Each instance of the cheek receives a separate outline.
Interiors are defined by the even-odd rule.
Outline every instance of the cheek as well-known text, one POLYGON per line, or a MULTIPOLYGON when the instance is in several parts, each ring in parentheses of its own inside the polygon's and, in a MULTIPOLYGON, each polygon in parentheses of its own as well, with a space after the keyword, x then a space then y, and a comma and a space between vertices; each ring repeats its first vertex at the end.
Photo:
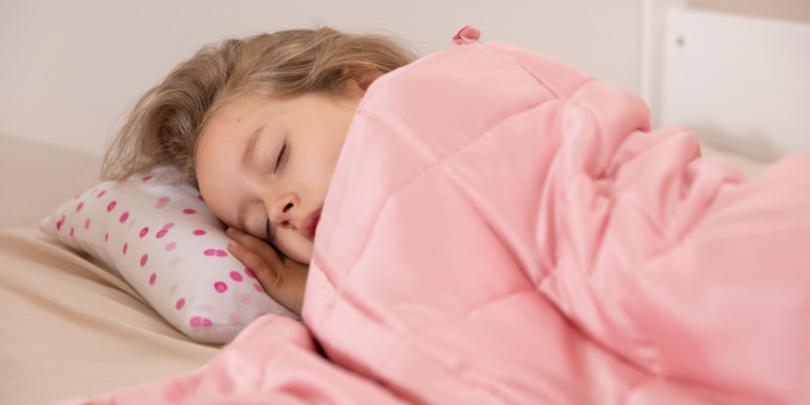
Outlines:
POLYGON ((276 247, 286 256, 300 263, 309 263, 311 259, 313 246, 311 241, 294 231, 288 232, 280 232, 276 238, 276 247))

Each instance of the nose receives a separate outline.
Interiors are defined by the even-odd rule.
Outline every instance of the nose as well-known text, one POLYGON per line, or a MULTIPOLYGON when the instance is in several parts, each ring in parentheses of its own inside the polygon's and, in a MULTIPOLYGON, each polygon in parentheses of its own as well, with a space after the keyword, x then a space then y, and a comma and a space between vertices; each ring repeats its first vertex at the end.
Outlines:
POLYGON ((287 227, 293 225, 292 216, 294 209, 301 204, 296 194, 292 193, 287 193, 278 197, 269 204, 269 208, 268 217, 274 226, 287 227))

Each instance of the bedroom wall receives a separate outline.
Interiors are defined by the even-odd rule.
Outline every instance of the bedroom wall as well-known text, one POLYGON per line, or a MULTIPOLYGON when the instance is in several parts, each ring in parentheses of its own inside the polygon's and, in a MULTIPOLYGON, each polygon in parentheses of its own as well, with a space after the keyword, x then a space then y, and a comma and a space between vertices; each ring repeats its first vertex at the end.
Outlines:
MULTIPOLYGON (((662 94, 665 44, 664 39, 667 24, 666 19, 669 10, 687 9, 744 18, 752 17, 780 22, 781 19, 789 24, 795 23, 806 24, 810 23, 810 0, 771 0, 767 1, 757 0, 638 0, 641 11, 641 44, 639 78, 639 93, 650 106, 652 126, 656 127, 664 124, 661 119, 662 111, 662 94)), ((755 37, 758 33, 750 33, 755 37)))
POLYGON ((662 43, 666 63, 662 73, 659 125, 681 125, 691 130, 705 143, 763 162, 772 162, 790 153, 810 151, 810 140, 808 136, 810 95, 810 25, 783 18, 752 18, 753 9, 742 13, 742 8, 717 9, 692 8, 673 11, 666 21, 667 35, 662 43))
POLYGON ((687 3, 689 7, 710 11, 728 12, 738 14, 760 17, 787 20, 805 23, 810 23, 810 1, 806 0, 770 0, 766 1, 758 0, 689 0, 687 3))
POLYGON ((439 2, 420 0, 404 2, 382 2, 363 0, 347 2, 246 0, 226 3, 212 0, 138 1, 110 0, 45 1, 29 0, 2 0, 0 7, 0 134, 11 135, 100 155, 124 116, 140 95, 157 82, 179 61, 189 56, 203 44, 230 36, 240 36, 286 28, 324 24, 341 29, 374 32, 384 28, 411 43, 418 54, 422 55, 451 46, 451 36, 464 24, 473 24, 482 30, 482 39, 511 41, 556 57, 617 85, 637 92, 639 63, 639 0, 585 0, 563 1, 513 0, 505 2, 448 0, 439 2))

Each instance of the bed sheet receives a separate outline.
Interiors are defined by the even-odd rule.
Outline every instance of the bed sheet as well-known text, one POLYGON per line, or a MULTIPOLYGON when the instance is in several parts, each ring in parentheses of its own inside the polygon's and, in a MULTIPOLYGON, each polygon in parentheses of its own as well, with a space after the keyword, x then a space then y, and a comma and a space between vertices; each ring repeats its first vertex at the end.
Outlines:
POLYGON ((0 404, 43 404, 55 400, 93 393, 101 393, 187 372, 202 366, 217 353, 219 346, 196 343, 170 326, 124 281, 87 256, 64 247, 34 227, 0 227, 0 321, 0 404))
POLYGON ((768 164, 737 153, 721 149, 713 146, 705 142, 701 142, 701 146, 702 156, 708 159, 723 160, 737 167, 745 174, 747 178, 753 178, 760 174, 768 164))

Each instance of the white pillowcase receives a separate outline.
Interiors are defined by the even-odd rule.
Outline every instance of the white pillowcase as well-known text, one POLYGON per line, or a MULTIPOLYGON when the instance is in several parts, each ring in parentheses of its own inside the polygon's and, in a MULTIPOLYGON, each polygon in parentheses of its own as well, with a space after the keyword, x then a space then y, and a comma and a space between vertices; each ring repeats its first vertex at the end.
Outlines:
POLYGON ((134 287, 157 312, 176 328, 195 340, 210 343, 227 343, 254 319, 263 314, 272 313, 300 319, 266 294, 253 273, 226 250, 228 240, 223 223, 211 213, 196 188, 185 182, 177 169, 162 165, 147 173, 135 175, 122 182, 103 182, 64 203, 51 214, 40 221, 39 228, 73 249, 84 251, 108 265, 134 287))

